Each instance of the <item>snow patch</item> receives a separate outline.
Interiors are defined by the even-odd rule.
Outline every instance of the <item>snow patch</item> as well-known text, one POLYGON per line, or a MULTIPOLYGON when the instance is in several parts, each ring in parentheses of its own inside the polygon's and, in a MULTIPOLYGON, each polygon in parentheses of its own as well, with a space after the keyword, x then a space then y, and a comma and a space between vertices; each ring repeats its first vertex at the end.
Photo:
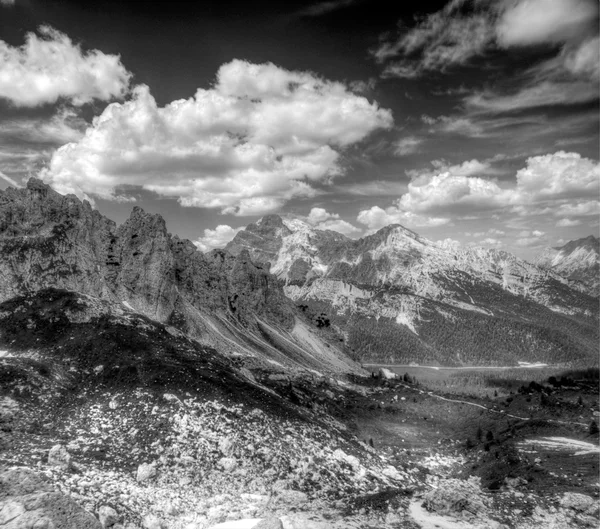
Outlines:
POLYGON ((548 449, 559 451, 574 451, 574 456, 600 453, 600 446, 589 442, 563 437, 542 437, 544 438, 528 439, 519 444, 538 446, 548 449))

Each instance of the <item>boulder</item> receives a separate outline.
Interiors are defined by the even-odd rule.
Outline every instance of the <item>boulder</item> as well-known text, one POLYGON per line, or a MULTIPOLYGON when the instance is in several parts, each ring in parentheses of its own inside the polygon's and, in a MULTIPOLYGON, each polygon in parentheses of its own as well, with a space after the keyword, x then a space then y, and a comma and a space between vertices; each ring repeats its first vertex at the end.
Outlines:
POLYGON ((52 447, 49 452, 48 457, 48 464, 52 466, 56 466, 61 468, 65 470, 69 469, 71 465, 71 456, 65 446, 59 444, 52 447))
POLYGON ((157 473, 156 466, 153 464, 142 463, 142 464, 138 466, 136 477, 138 482, 144 482, 149 480, 156 476, 157 473))
POLYGON ((108 506, 101 506, 98 513, 98 517, 103 528, 104 529, 110 528, 115 526, 119 520, 119 517, 116 511, 112 508, 108 506))

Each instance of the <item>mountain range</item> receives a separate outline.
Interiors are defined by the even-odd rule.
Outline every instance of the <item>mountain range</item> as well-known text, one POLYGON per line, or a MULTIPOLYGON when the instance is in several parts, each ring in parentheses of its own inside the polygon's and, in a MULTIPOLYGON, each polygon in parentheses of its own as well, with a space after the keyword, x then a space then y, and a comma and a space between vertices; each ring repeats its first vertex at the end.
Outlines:
POLYGON ((281 283, 286 295, 317 324, 327 322, 342 336, 353 357, 362 362, 399 364, 411 362, 464 365, 513 364, 519 361, 564 362, 578 359, 586 361, 596 356, 598 300, 583 291, 580 283, 555 272, 520 259, 502 250, 467 247, 430 241, 399 225, 390 225, 371 235, 355 240, 333 231, 317 230, 303 221, 269 215, 241 230, 225 249, 236 256, 248 252, 254 261, 264 264, 281 283))
POLYGON ((0 302, 52 288, 100 299, 112 306, 115 314, 131 311, 159 322, 251 368, 306 369, 322 372, 357 372, 364 363, 459 365, 514 365, 518 362, 597 363, 598 301, 593 287, 597 282, 597 238, 568 244, 535 265, 504 251, 433 242, 399 225, 391 225, 356 241, 334 231, 319 230, 298 219, 286 219, 276 215, 266 216, 244 229, 223 249, 200 253, 192 242, 170 234, 162 217, 134 207, 130 217, 119 226, 73 195, 62 196, 40 181, 32 178, 25 188, 0 191, 0 302))

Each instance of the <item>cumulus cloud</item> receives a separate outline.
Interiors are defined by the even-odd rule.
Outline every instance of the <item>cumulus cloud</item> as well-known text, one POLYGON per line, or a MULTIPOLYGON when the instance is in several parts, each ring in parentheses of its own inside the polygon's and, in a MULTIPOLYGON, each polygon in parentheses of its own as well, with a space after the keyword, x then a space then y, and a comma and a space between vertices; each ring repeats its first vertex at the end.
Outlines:
MULTIPOLYGON (((515 180, 511 185, 505 184, 501 187, 496 181, 474 175, 487 169, 488 164, 474 160, 449 167, 442 161, 433 162, 444 171, 433 174, 428 172, 414 174, 406 192, 396 199, 393 205, 385 209, 375 206, 359 212, 358 221, 373 230, 391 223, 409 224, 416 226, 434 226, 449 223, 451 218, 470 216, 473 220, 483 215, 487 218, 494 211, 512 212, 520 216, 537 215, 552 215, 562 219, 597 214, 600 208, 598 201, 588 199, 599 195, 600 189, 600 163, 577 154, 560 151, 553 154, 529 157, 524 168, 517 171, 515 180)), ((534 237, 539 237, 544 234, 533 232, 520 237, 525 240, 534 237)), ((486 233, 491 236, 505 235, 502 230, 493 229, 486 233)), ((472 236, 483 236, 484 232, 478 232, 472 236)))
POLYGON ((82 105, 97 99, 105 101, 115 98, 122 98, 127 92, 131 75, 120 62, 119 56, 107 54, 97 50, 85 52, 66 35, 48 26, 41 26, 37 33, 27 33, 24 46, 14 47, 0 40, 0 98, 6 99, 16 106, 33 107, 55 102, 62 97, 75 105, 82 105))
POLYGON ((204 236, 197 239, 194 243, 200 251, 205 252, 217 248, 222 248, 235 237, 238 232, 244 229, 244 227, 233 228, 228 225, 219 225, 214 229, 204 229, 204 236))
POLYGON ((306 220, 317 229, 322 230, 330 230, 339 232, 347 236, 355 235, 363 231, 350 223, 340 218, 339 214, 327 212, 324 208, 314 207, 311 210, 306 220))
POLYGON ((398 224, 419 227, 432 227, 444 225, 450 223, 450 218, 426 216, 403 210, 397 206, 391 206, 384 209, 378 206, 374 206, 369 209, 360 211, 357 217, 357 221, 361 224, 365 225, 372 232, 391 224, 398 224))
POLYGON ((67 144, 56 151, 49 166, 41 176, 58 191, 76 193, 79 197, 117 199, 119 185, 139 186, 163 196, 177 197, 183 206, 214 208, 236 215, 258 215, 276 210, 293 197, 311 197, 317 194, 313 184, 329 184, 333 177, 344 173, 338 161, 344 148, 360 141, 376 129, 392 127, 392 113, 351 92, 345 84, 323 80, 311 73, 289 71, 272 64, 253 64, 235 59, 219 68, 216 82, 211 89, 198 89, 194 97, 169 103, 160 108, 146 86, 135 87, 131 101, 109 105, 78 142, 67 144))
POLYGON ((532 157, 527 160, 527 166, 517 172, 514 202, 538 202, 542 200, 568 198, 583 198, 598 195, 600 188, 600 163, 583 157, 577 153, 559 152, 552 154, 532 157))

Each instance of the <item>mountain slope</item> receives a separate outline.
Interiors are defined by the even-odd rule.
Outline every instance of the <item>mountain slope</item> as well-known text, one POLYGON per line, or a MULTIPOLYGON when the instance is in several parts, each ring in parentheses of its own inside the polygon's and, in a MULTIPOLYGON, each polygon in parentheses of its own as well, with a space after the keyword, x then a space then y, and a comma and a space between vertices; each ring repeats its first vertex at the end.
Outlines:
POLYGON ((535 259, 534 263, 541 268, 549 270, 571 281, 575 288, 596 297, 600 296, 600 239, 591 235, 585 238, 571 241, 560 247, 546 249, 535 259))
POLYGON ((38 180, 30 179, 26 189, 8 189, 0 193, 0 301, 48 288, 64 289, 117 303, 157 321, 168 324, 222 352, 242 355, 252 362, 274 362, 283 366, 331 371, 345 371, 357 369, 338 346, 335 336, 309 328, 266 268, 254 264, 246 251, 235 256, 223 251, 215 251, 203 256, 190 241, 169 235, 163 218, 135 207, 127 221, 119 226, 72 195, 62 196, 38 180))
POLYGON ((409 362, 420 361, 457 364, 532 361, 564 361, 595 356, 597 305, 594 299, 571 288, 569 281, 554 273, 540 268, 503 251, 478 248, 462 248, 434 243, 399 225, 388 226, 369 236, 355 241, 332 231, 319 231, 300 221, 268 216, 238 233, 226 249, 235 255, 247 251, 258 262, 269 263, 270 271, 280 279, 288 296, 319 324, 337 328, 357 358, 363 361, 409 362))

